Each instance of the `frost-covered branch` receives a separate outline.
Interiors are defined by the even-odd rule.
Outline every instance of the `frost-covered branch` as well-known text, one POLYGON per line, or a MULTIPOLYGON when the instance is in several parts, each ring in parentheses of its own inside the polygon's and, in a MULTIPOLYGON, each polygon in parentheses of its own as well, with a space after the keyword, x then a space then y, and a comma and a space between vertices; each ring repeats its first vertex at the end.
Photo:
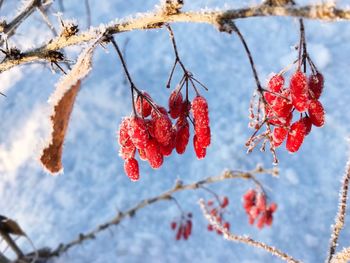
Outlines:
POLYGON ((301 262, 299 261, 290 256, 284 252, 281 251, 274 247, 268 245, 262 242, 257 241, 247 236, 242 236, 236 235, 232 233, 226 228, 222 225, 220 223, 215 217, 210 214, 205 204, 204 200, 201 199, 199 202, 201 208, 204 215, 204 216, 213 227, 221 232, 222 232, 224 238, 230 241, 232 241, 246 244, 255 247, 262 249, 288 262, 295 263, 301 262))
POLYGON ((334 263, 346 263, 350 261, 350 247, 346 248, 344 248, 344 249, 333 256, 331 261, 329 262, 334 263))
POLYGON ((301 17, 311 19, 317 19, 330 21, 345 20, 350 20, 350 10, 338 9, 331 5, 327 4, 300 6, 295 6, 291 5, 281 6, 263 4, 261 5, 238 9, 215 11, 168 12, 161 8, 153 12, 138 15, 137 17, 126 19, 116 23, 112 22, 104 27, 96 27, 84 32, 69 37, 63 36, 57 37, 48 41, 45 45, 26 52, 22 52, 20 58, 7 58, 0 63, 0 73, 20 64, 52 59, 49 55, 51 51, 56 51, 66 47, 76 45, 93 40, 105 30, 111 34, 115 34, 128 31, 137 30, 141 30, 157 28, 161 27, 164 23, 177 22, 204 23, 210 24, 215 26, 219 26, 225 21, 243 18, 262 16, 276 16, 301 17))
POLYGON ((127 210, 123 212, 119 212, 114 218, 109 221, 98 226, 93 230, 89 232, 79 234, 78 238, 68 243, 59 245, 58 248, 53 251, 49 254, 49 257, 59 256, 67 251, 71 248, 75 246, 79 245, 86 241, 95 239, 96 235, 105 230, 111 227, 119 224, 124 218, 132 217, 141 209, 158 202, 161 201, 173 200, 174 199, 172 195, 178 192, 188 190, 194 190, 201 189, 203 186, 227 180, 232 179, 241 179, 252 180, 254 183, 259 182, 255 175, 262 174, 269 174, 275 177, 278 173, 278 170, 274 168, 272 169, 265 169, 259 166, 255 169, 250 171, 224 171, 221 175, 209 177, 205 179, 189 184, 184 184, 178 180, 172 189, 170 189, 157 196, 140 201, 139 203, 127 210))
MULTIPOLYGON (((12 21, 8 23, 4 20, 0 26, 0 33, 5 34, 8 38, 15 34, 16 29, 17 29, 22 22, 34 12, 37 7, 39 7, 47 2, 46 0, 32 0, 28 2, 28 3, 19 14, 18 13, 12 21)), ((4 43, 4 39, 0 38, 0 46, 4 43)), ((3 1, 1 1, 2 5, 3 1)))
POLYGON ((335 219, 335 223, 333 227, 333 230, 331 235, 329 253, 327 262, 331 262, 333 255, 335 254, 339 236, 341 231, 344 226, 346 213, 347 203, 348 192, 350 180, 350 159, 349 159, 346 165, 346 170, 345 174, 343 178, 341 190, 339 198, 338 207, 338 211, 335 219))

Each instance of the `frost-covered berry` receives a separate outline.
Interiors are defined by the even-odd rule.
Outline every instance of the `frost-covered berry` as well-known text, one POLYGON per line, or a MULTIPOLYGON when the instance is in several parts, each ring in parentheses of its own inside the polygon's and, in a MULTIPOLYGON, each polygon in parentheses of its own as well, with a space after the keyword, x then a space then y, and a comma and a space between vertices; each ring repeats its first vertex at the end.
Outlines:
POLYGON ((119 127, 118 141, 121 146, 125 145, 125 144, 129 139, 130 141, 130 137, 128 133, 129 127, 130 118, 124 118, 121 123, 119 127))
POLYGON ((289 116, 293 106, 290 100, 289 101, 290 93, 288 90, 286 90, 281 93, 281 96, 276 96, 276 98, 270 103, 271 111, 272 113, 278 117, 286 118, 289 116))
POLYGON ((324 125, 325 121, 325 112, 323 107, 321 103, 317 100, 312 100, 309 106, 308 112, 311 120, 312 124, 318 127, 320 127, 324 125))
POLYGON ((185 152, 187 145, 189 141, 189 135, 190 137, 189 130, 189 124, 186 118, 182 118, 180 117, 176 123, 176 127, 177 131, 176 136, 176 150, 178 154, 182 154, 185 152))
POLYGON ((318 72, 317 73, 309 76, 308 81, 309 91, 311 98, 316 99, 316 100, 319 99, 322 93, 324 85, 324 79, 322 74, 318 72))
POLYGON ((292 76, 290 80, 290 90, 292 94, 297 95, 304 94, 308 92, 307 79, 305 75, 305 74, 300 71, 296 71, 292 76))
POLYGON ((141 118, 135 116, 130 119, 128 133, 134 145, 139 149, 143 149, 149 139, 149 137, 145 123, 145 121, 141 118))
POLYGON ((160 144, 164 145, 168 145, 170 142, 172 134, 172 123, 170 119, 167 115, 161 114, 162 115, 156 117, 153 119, 154 137, 160 144))
POLYGON ((142 92, 141 91, 142 95, 138 95, 136 102, 136 109, 137 113, 144 117, 148 117, 151 113, 152 109, 152 107, 148 101, 144 98, 145 97, 146 97, 150 100, 152 100, 150 96, 147 92, 143 91, 142 92))
POLYGON ((303 93, 298 95, 292 94, 292 97, 291 95, 293 105, 297 111, 301 112, 301 113, 306 111, 308 109, 309 105, 310 102, 308 93, 303 93))
POLYGON ((287 136, 289 130, 283 127, 275 127, 273 131, 273 143, 274 147, 279 147, 283 142, 287 136))
POLYGON ((200 147, 202 146, 198 143, 197 136, 198 135, 194 135, 193 139, 193 143, 195 152, 198 159, 202 159, 205 158, 206 154, 206 148, 204 147, 200 147))
POLYGON ((145 149, 146 156, 148 160, 151 167, 155 169, 159 168, 163 163, 163 156, 160 150, 159 144, 158 144, 156 140, 152 139, 150 139, 147 143, 145 149))
POLYGON ((304 138, 306 134, 306 127, 303 121, 300 120, 292 124, 288 133, 287 138, 286 147, 289 152, 294 152, 298 151, 300 147, 303 142, 304 138))
POLYGON ((269 90, 277 93, 280 92, 283 87, 284 83, 284 77, 281 75, 277 75, 279 74, 272 76, 268 83, 268 86, 269 90))
POLYGON ((136 148, 130 138, 129 140, 125 142, 125 144, 120 147, 119 155, 125 160, 126 159, 130 158, 134 158, 136 150, 136 148))
POLYGON ((304 135, 308 135, 311 131, 312 127, 312 123, 310 118, 306 116, 301 119, 304 124, 306 128, 306 134, 304 135))
POLYGON ((139 180, 139 168, 137 160, 133 158, 129 158, 125 160, 124 165, 124 170, 126 174, 132 181, 136 181, 139 180))
POLYGON ((177 89, 175 89, 171 94, 169 98, 169 102, 168 103, 169 107, 169 111, 171 118, 175 119, 179 117, 181 113, 183 105, 183 98, 181 92, 177 89))
POLYGON ((205 148, 206 148, 210 145, 211 141, 211 134, 210 127, 208 126, 197 126, 196 122, 195 124, 195 134, 197 138, 198 143, 198 147, 205 148))
POLYGON ((205 98, 201 96, 197 96, 193 99, 192 103, 192 107, 191 105, 194 120, 197 126, 203 127, 204 126, 208 126, 209 124, 208 106, 207 102, 205 98))
POLYGON ((160 149, 161 153, 165 156, 170 156, 172 152, 175 147, 176 143, 176 132, 175 128, 172 128, 171 134, 171 138, 169 144, 165 145, 160 145, 160 149))

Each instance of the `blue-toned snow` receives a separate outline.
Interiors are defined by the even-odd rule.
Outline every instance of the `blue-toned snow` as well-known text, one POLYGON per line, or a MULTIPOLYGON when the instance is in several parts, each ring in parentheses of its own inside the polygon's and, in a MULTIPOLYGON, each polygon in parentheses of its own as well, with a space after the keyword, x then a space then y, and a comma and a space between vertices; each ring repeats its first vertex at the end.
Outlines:
MULTIPOLYGON (((47 246, 52 248, 76 238, 79 233, 87 231, 134 205, 141 199, 155 196, 172 187, 177 178, 189 183, 221 173, 225 169, 253 169, 258 162, 268 168, 273 166, 270 152, 262 153, 257 149, 247 156, 244 144, 252 132, 248 127, 248 107, 255 84, 243 47, 236 36, 218 32, 213 26, 202 24, 173 24, 180 55, 185 64, 199 80, 209 87, 209 91, 202 94, 209 100, 212 142, 205 160, 197 161, 191 145, 183 156, 174 155, 166 159, 161 170, 152 170, 147 163, 141 162, 141 180, 134 184, 124 175, 122 159, 118 157, 116 131, 122 117, 131 112, 130 88, 125 84, 120 62, 113 48, 97 49, 91 74, 84 81, 72 115, 63 154, 64 174, 53 177, 44 172, 38 161, 40 147, 46 140, 48 106, 47 101, 60 74, 54 74, 43 64, 18 67, 0 75, 0 91, 6 92, 7 98, 0 98, 0 213, 16 220, 33 240, 37 248, 47 246)), ((349 102, 350 62, 350 22, 336 22, 305 21, 308 44, 312 58, 325 77, 325 89, 321 100, 327 112, 325 128, 314 128, 297 154, 288 154, 283 146, 277 151, 280 162, 280 175, 278 179, 263 175, 258 177, 268 190, 269 198, 279 204, 273 226, 260 231, 249 225, 241 203, 241 195, 254 184, 239 180, 228 181, 208 186, 219 194, 230 196, 230 214, 226 215, 235 234, 246 234, 274 246, 305 262, 322 262, 326 256, 331 228, 337 209, 338 192, 348 154, 348 139, 350 128, 349 102)), ((261 250, 227 241, 205 229, 207 224, 198 207, 198 198, 212 198, 207 192, 200 190, 179 193, 175 195, 185 211, 193 211, 193 234, 189 240, 176 242, 168 224, 180 213, 172 202, 161 202, 141 210, 134 218, 126 219, 119 225, 98 235, 96 239, 70 250, 55 262, 81 263, 86 262, 240 262, 245 263, 282 261, 261 250)), ((175 56, 167 33, 164 29, 123 33, 115 37, 122 47, 127 39, 126 59, 131 73, 138 87, 147 91, 159 104, 166 104, 170 91, 164 87, 175 56)), ((298 20, 293 18, 249 18, 236 22, 248 42, 262 82, 272 72, 277 72, 293 61, 297 55, 293 48, 298 42, 298 20)), ((93 26, 140 12, 151 11, 158 1, 96 1, 90 0, 93 26)), ((18 36, 11 38, 10 43, 25 49, 40 44, 52 36, 36 12, 18 29, 18 36)), ((185 10, 197 10, 203 8, 239 8, 259 1, 186 1, 185 10)), ((86 13, 81 1, 65 1, 65 18, 76 18, 85 30, 86 13)), ((350 246, 350 229, 348 218, 340 239, 340 248, 350 246)), ((5 2, 0 15, 11 18, 14 3, 5 2)), ((79 48, 70 48, 68 53, 78 55, 79 48)), ((340 6, 348 6, 347 0, 337 1, 340 6)), ((173 87, 181 76, 176 73, 173 87)), ((20 244, 30 250, 24 239, 20 244)), ((57 19, 51 16, 56 25, 57 19)))

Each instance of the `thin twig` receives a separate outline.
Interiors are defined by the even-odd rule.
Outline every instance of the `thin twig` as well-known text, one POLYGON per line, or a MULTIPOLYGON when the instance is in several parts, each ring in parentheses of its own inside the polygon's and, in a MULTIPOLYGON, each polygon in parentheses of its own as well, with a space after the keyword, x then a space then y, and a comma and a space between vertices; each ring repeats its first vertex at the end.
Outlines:
POLYGON ((333 230, 331 235, 329 252, 328 257, 326 262, 331 262, 333 255, 335 254, 339 236, 341 231, 344 226, 346 213, 348 192, 350 179, 350 159, 349 159, 346 165, 346 171, 344 176, 343 179, 341 190, 338 203, 338 210, 337 214, 335 218, 335 223, 333 226, 333 230))
POLYGON ((300 261, 295 259, 284 252, 274 247, 268 245, 262 242, 257 241, 247 236, 242 236, 236 235, 230 232, 228 229, 221 225, 217 218, 211 215, 208 210, 203 199, 202 198, 199 202, 202 211, 204 216, 208 221, 214 228, 215 229, 220 231, 223 233, 223 237, 227 240, 246 244, 250 246, 256 247, 264 250, 271 254, 276 256, 288 262, 295 263, 299 263, 300 261))
MULTIPOLYGON (((350 20, 350 10, 335 8, 325 4, 302 6, 269 6, 264 4, 247 8, 235 9, 223 11, 204 11, 181 12, 171 14, 167 14, 159 11, 146 13, 135 18, 127 19, 121 23, 114 23, 106 28, 110 35, 128 31, 137 30, 141 30, 157 28, 161 27, 164 23, 177 22, 208 23, 217 27, 220 22, 235 19, 262 16, 280 16, 299 17, 332 21, 345 20, 350 20)), ((63 36, 48 40, 46 45, 22 53, 21 59, 7 59, 0 63, 0 73, 17 65, 33 62, 37 62, 43 59, 47 59, 47 54, 51 51, 58 50, 70 46, 76 45, 93 40, 102 32, 100 28, 96 27, 68 38, 63 36)), ((33 7, 29 5, 29 11, 13 22, 6 26, 7 34, 13 30, 17 24, 19 19, 21 21, 33 11, 35 6, 33 7)), ((39 0, 32 0, 33 3, 39 0)))
POLYGON ((224 171, 221 175, 209 177, 205 179, 189 184, 182 184, 181 182, 177 182, 174 187, 168 190, 157 196, 140 201, 138 204, 129 209, 124 212, 119 212, 114 218, 109 221, 100 225, 93 230, 84 234, 80 234, 78 238, 66 244, 62 244, 50 254, 50 257, 58 256, 67 251, 71 248, 84 242, 88 240, 95 239, 96 235, 112 226, 117 225, 124 219, 128 217, 132 217, 141 209, 157 202, 165 200, 171 200, 173 194, 181 191, 201 189, 205 185, 211 184, 230 179, 244 179, 249 180, 256 179, 256 175, 261 174, 270 174, 274 176, 276 172, 276 169, 265 169, 261 167, 257 167, 256 169, 249 171, 224 171))

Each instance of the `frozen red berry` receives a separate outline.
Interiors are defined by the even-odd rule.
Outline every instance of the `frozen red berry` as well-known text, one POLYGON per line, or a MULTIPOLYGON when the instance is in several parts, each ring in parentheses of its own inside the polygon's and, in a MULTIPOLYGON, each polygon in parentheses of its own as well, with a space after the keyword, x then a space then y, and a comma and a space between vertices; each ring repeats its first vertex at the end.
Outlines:
POLYGON ((168 104, 169 106, 169 110, 170 116, 174 119, 178 118, 180 116, 182 109, 183 102, 183 98, 181 92, 177 89, 175 89, 170 95, 168 104))
POLYGON ((304 124, 306 128, 306 134, 304 135, 308 135, 310 132, 312 128, 312 123, 310 118, 306 116, 301 119, 304 124))
POLYGON ((197 96, 193 99, 192 104, 192 110, 193 116, 195 123, 196 126, 200 126, 201 127, 210 125, 209 124, 208 105, 206 100, 204 97, 200 96, 197 96))
POLYGON ((296 71, 292 76, 290 82, 290 89, 292 94, 297 95, 304 94, 308 92, 307 79, 305 75, 305 74, 300 71, 296 71))
POLYGON ((121 123, 119 127, 119 132, 118 141, 121 146, 125 145, 125 144, 129 139, 130 141, 130 137, 128 133, 129 127, 130 118, 124 118, 121 123))
POLYGON ((195 134, 197 138, 198 146, 198 147, 205 148, 206 148, 210 145, 211 141, 211 134, 210 127, 208 126, 197 126, 195 123, 195 134))
POLYGON ((129 158, 125 160, 124 165, 124 169, 126 174, 132 181, 136 181, 139 180, 139 168, 137 160, 133 158, 129 158))
POLYGON ((276 98, 270 103, 271 111, 275 116, 279 117, 286 118, 289 116, 293 106, 292 103, 289 98, 290 98, 290 92, 287 90, 286 90, 281 93, 281 96, 276 96, 276 98))
POLYGON ((198 143, 197 136, 198 135, 194 135, 193 139, 193 143, 195 152, 198 159, 202 159, 205 158, 206 154, 206 148, 204 147, 200 147, 202 146, 198 143))
POLYGON ((283 87, 284 83, 284 77, 281 75, 277 75, 279 74, 272 76, 268 83, 268 87, 270 91, 278 93, 279 92, 280 92, 283 87))
POLYGON ((126 159, 130 158, 134 158, 135 152, 136 152, 136 148, 130 138, 128 141, 126 141, 124 145, 120 147, 119 155, 125 160, 126 159))
POLYGON ((228 206, 229 202, 229 200, 227 196, 224 196, 220 206, 222 207, 220 208, 224 208, 228 206))
POLYGON ((311 98, 316 99, 316 100, 319 99, 322 93, 324 85, 324 79, 322 74, 318 72, 315 74, 310 75, 308 79, 309 91, 311 98))
POLYGON ((283 127, 275 127, 273 131, 273 143, 274 147, 279 147, 283 142, 287 136, 289 130, 283 127))
POLYGON ((151 104, 144 98, 146 97, 150 100, 152 100, 150 96, 147 92, 143 91, 142 90, 142 95, 138 95, 136 102, 136 109, 137 113, 144 117, 148 117, 151 114, 152 108, 151 104))
POLYGON ((288 133, 287 138, 286 147, 289 152, 294 152, 298 151, 300 147, 303 142, 304 138, 306 134, 306 127, 303 121, 300 120, 292 124, 288 133))
POLYGON ((141 118, 137 117, 133 117, 130 119, 129 126, 128 135, 129 135, 134 145, 139 149, 143 149, 145 146, 149 138, 146 125, 145 126, 145 121, 141 118))
POLYGON ((309 99, 309 95, 307 93, 303 93, 298 95, 292 94, 292 97, 291 95, 293 105, 297 111, 302 112, 300 113, 307 111, 307 110, 309 106, 310 101, 309 99))
POLYGON ((186 118, 182 118, 180 117, 177 122, 176 125, 177 132, 176 135, 176 150, 178 154, 183 154, 185 151, 189 141, 189 135, 190 137, 189 130, 189 124, 186 118))
POLYGON ((172 134, 172 123, 168 116, 163 114, 162 114, 159 116, 154 118, 153 120, 153 124, 154 130, 153 129, 154 134, 154 138, 161 144, 164 145, 168 145, 170 142, 172 134))
POLYGON ((312 100, 309 106, 308 112, 309 114, 310 119, 313 125, 320 127, 324 125, 325 121, 325 112, 323 107, 321 103, 317 100, 312 100))
POLYGON ((163 163, 163 156, 160 150, 160 149, 159 145, 157 141, 153 139, 149 139, 147 143, 145 149, 146 156, 148 160, 151 167, 155 169, 159 168, 163 163))

